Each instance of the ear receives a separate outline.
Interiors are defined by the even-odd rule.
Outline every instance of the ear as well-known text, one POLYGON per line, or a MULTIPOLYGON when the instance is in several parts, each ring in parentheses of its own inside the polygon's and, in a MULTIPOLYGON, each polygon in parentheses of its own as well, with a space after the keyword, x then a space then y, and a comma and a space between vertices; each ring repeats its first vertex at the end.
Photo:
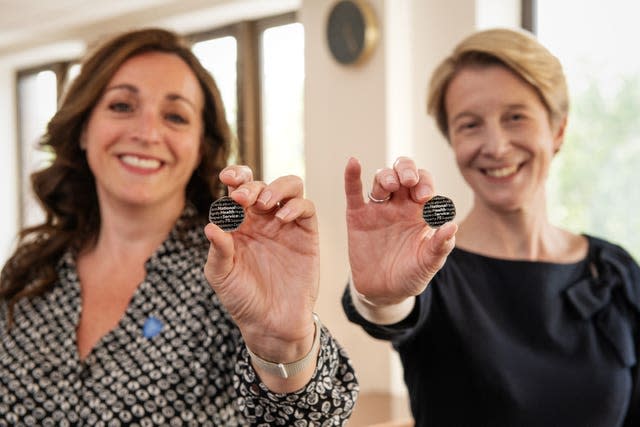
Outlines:
POLYGON ((556 154, 560 149, 564 141, 565 132, 567 124, 568 118, 566 115, 561 119, 560 119, 555 127, 553 135, 553 144, 554 154, 556 154))
POLYGON ((206 144, 206 140, 204 136, 205 135, 201 136, 200 141, 198 156, 198 160, 197 165, 200 165, 204 156, 204 144, 206 144))
POLYGON ((86 127, 83 127, 80 137, 79 144, 82 151, 86 151, 87 147, 86 127))

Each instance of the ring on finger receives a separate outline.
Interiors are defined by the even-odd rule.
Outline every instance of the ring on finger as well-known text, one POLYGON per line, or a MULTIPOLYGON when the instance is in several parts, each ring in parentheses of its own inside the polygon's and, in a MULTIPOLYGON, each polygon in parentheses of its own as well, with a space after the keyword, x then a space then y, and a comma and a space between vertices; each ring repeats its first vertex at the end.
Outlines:
POLYGON ((375 198, 370 191, 369 193, 368 191, 368 198, 371 202, 380 204, 390 200, 391 196, 391 194, 387 195, 385 198, 381 199, 375 198))

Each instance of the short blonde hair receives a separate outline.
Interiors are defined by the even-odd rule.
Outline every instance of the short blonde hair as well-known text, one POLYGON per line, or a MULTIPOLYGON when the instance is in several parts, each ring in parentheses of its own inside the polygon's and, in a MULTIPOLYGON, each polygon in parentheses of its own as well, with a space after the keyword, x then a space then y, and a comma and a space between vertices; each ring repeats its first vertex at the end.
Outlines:
POLYGON ((444 59, 433 72, 430 82, 427 103, 427 111, 435 120, 440 131, 448 140, 448 119, 444 101, 447 89, 454 76, 465 67, 500 65, 506 67, 532 86, 538 93, 548 111, 551 125, 556 126, 567 116, 569 106, 567 85, 561 62, 531 34, 523 30, 499 29, 492 29, 476 32, 462 40, 454 49, 451 55, 444 59))

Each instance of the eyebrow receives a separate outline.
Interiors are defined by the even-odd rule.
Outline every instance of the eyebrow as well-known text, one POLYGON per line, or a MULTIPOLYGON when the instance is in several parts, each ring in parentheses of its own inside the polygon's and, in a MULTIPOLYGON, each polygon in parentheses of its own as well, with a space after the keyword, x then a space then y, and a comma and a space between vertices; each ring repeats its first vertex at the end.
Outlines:
POLYGON ((508 110, 529 109, 529 105, 525 103, 514 103, 512 104, 508 104, 507 107, 508 110))
MULTIPOLYGON (((513 104, 508 104, 505 106, 507 111, 518 110, 524 110, 529 109, 527 105, 523 103, 511 103, 513 104)), ((469 111, 462 111, 456 115, 451 118, 451 121, 454 122, 459 119, 467 117, 467 116, 471 117, 475 117, 478 115, 474 113, 469 111)))
POLYGON ((457 121, 458 120, 463 119, 466 117, 476 117, 477 115, 470 112, 464 111, 450 118, 452 123, 457 121))
MULTIPOLYGON (((108 87, 105 89, 105 93, 115 90, 125 90, 138 95, 139 91, 138 88, 133 85, 126 83, 122 83, 124 84, 120 84, 108 87)), ((195 104, 190 100, 179 94, 173 93, 169 93, 165 98, 171 101, 182 101, 190 105, 193 109, 197 111, 195 104)))

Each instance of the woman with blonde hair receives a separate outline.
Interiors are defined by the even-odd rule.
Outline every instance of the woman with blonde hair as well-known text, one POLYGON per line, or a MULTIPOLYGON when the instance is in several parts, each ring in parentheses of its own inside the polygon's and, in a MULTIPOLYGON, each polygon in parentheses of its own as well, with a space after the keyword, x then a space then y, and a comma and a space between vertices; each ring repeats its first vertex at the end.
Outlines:
POLYGON ((435 179, 408 158, 399 158, 392 167, 377 171, 367 204, 363 198, 359 163, 351 158, 345 170, 349 248, 352 278, 342 303, 349 318, 376 338, 390 340, 402 359, 413 415, 418 426, 627 426, 638 425, 638 355, 640 308, 640 267, 623 248, 593 236, 574 234, 551 224, 546 211, 545 186, 551 161, 563 144, 568 112, 567 86, 560 62, 530 34, 520 30, 495 29, 476 32, 461 41, 432 74, 427 107, 454 152, 458 168, 474 194, 472 209, 458 225, 450 222, 432 230, 422 218, 423 204, 435 195, 435 179))

